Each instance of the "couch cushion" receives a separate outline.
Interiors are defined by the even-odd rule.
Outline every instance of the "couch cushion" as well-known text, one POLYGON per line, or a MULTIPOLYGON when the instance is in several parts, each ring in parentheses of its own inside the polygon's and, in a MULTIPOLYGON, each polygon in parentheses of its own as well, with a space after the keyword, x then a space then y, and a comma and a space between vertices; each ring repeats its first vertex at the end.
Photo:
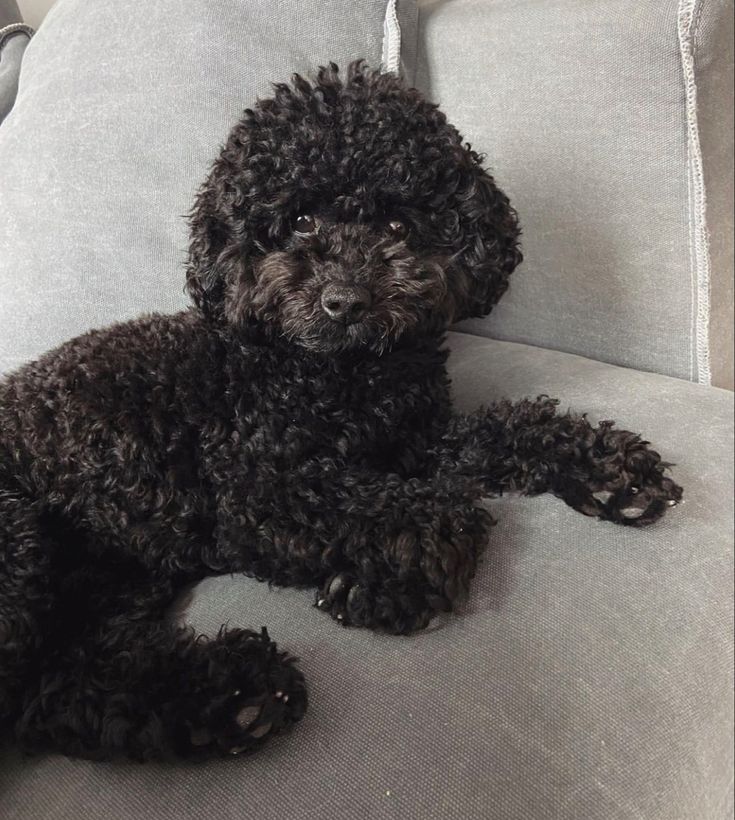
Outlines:
POLYGON ((731 816, 732 730, 732 393, 624 369, 560 353, 455 333, 451 361, 458 404, 468 409, 500 395, 519 397, 547 392, 596 419, 613 417, 650 437, 677 466, 675 476, 685 487, 686 501, 655 526, 638 531, 582 517, 556 499, 507 497, 490 503, 499 520, 466 608, 422 634, 401 638, 342 628, 312 606, 312 592, 272 588, 241 577, 209 578, 192 591, 186 619, 211 635, 222 623, 267 628, 282 645, 300 656, 310 687, 311 709, 292 735, 276 739, 257 757, 199 765, 101 765, 50 756, 26 761, 10 749, 0 759, 0 803, 6 820, 31 820, 38 817, 222 818, 365 818, 589 820, 724 820, 731 816))
POLYGON ((477 333, 574 352, 602 360, 708 383, 714 356, 720 385, 733 382, 727 363, 732 347, 732 36, 732 0, 602 0, 591 4, 586 0, 450 0, 421 2, 418 84, 440 103, 467 138, 484 153, 519 211, 524 229, 525 263, 514 276, 510 291, 489 320, 471 320, 464 327, 477 333), (706 212, 706 182, 712 187, 712 207, 706 212), (709 335, 711 304, 717 313, 709 335))
MULTIPOLYGON (((383 50, 384 21, 390 0, 366 0, 346 6, 342 0, 324 0, 306 5, 295 0, 275 4, 266 0, 200 3, 193 0, 97 0, 57 0, 25 54, 14 114, 3 125, 0 135, 0 369, 8 369, 85 330, 152 310, 175 311, 188 303, 183 292, 183 264, 188 243, 185 216, 217 150, 243 109, 270 90, 270 82, 287 80, 294 71, 309 72, 331 60, 343 65, 360 56, 379 66, 383 50)), ((412 0, 397 4, 405 44, 414 43, 416 8, 412 0)), ((404 65, 416 49, 406 48, 403 54, 404 65)))

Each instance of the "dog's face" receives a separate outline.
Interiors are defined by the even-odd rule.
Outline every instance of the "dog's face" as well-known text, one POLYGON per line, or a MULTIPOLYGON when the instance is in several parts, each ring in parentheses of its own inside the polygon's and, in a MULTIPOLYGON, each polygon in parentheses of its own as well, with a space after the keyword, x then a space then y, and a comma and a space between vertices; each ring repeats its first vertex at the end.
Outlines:
POLYGON ((212 318, 242 328, 256 326, 310 350, 325 353, 362 349, 382 353, 400 341, 437 333, 462 317, 486 315, 507 287, 507 278, 520 260, 516 214, 480 162, 439 110, 392 76, 375 73, 356 62, 342 81, 335 66, 321 70, 313 85, 295 75, 292 86, 278 85, 273 99, 261 100, 235 127, 200 192, 193 211, 187 287, 196 304, 212 318))

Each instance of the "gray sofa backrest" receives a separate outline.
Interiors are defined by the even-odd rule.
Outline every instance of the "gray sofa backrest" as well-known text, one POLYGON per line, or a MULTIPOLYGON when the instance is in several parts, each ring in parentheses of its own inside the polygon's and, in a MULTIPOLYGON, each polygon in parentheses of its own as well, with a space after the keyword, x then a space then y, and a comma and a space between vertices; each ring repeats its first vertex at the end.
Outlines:
POLYGON ((577 353, 610 362, 702 382, 732 383, 732 0, 501 0, 432 0, 420 3, 418 84, 439 102, 473 145, 488 155, 488 161, 519 211, 524 228, 525 263, 513 277, 510 291, 488 319, 465 322, 466 331, 577 353))
MULTIPOLYGON (((343 66, 361 56, 377 67, 383 58, 385 28, 389 34, 385 57, 390 61, 398 57, 386 18, 390 0, 321 0, 306 7, 302 0, 241 0, 208 4, 193 0, 58 0, 25 51, 16 103, 0 127, 0 372, 7 371, 83 331, 151 311, 172 312, 190 304, 183 291, 188 234, 184 216, 230 128, 259 95, 269 95, 272 82, 288 80, 293 71, 308 73, 332 60, 343 66)), ((398 7, 405 43, 415 42, 416 7, 413 2, 398 7)))
MULTIPOLYGON (((402 62, 406 73, 435 98, 490 163, 523 219, 526 262, 514 275, 510 291, 489 319, 465 323, 465 330, 550 347, 693 380, 725 384, 732 378, 723 351, 732 351, 732 173, 732 116, 722 111, 732 79, 732 0, 431 0, 421 3, 418 36, 415 0, 398 0, 402 62)), ((0 371, 11 368, 81 331, 150 310, 173 311, 187 304, 182 288, 187 237, 184 216, 218 146, 240 112, 275 81, 333 59, 342 64, 359 55, 376 64, 397 56, 383 39, 393 20, 390 0, 326 0, 306 5, 300 0, 248 0, 210 5, 188 0, 58 0, 25 54, 16 105, 0 128, 0 371)))

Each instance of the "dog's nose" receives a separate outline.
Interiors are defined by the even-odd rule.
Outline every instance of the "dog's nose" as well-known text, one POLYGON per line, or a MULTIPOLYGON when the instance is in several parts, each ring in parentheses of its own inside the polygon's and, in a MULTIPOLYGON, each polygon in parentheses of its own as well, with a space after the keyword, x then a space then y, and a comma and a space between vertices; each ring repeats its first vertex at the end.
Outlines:
POLYGON ((371 304, 370 292, 363 287, 344 284, 330 284, 324 288, 321 297, 321 304, 325 312, 331 319, 348 324, 360 321, 365 315, 371 304))

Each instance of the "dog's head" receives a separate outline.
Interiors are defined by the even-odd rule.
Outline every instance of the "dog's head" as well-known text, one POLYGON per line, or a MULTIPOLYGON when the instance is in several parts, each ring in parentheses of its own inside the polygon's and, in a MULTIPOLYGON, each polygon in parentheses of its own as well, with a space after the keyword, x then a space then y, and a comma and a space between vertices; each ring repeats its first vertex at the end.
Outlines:
POLYGON ((242 327, 257 326, 315 352, 334 352, 363 348, 380 354, 401 340, 439 332, 458 319, 487 314, 507 288, 507 279, 520 260, 517 216, 481 162, 438 108, 392 75, 376 73, 359 61, 341 78, 335 65, 320 70, 313 84, 295 74, 292 85, 278 84, 273 98, 260 100, 234 128, 197 197, 191 217, 192 234, 186 284, 195 304, 214 320, 242 327))

